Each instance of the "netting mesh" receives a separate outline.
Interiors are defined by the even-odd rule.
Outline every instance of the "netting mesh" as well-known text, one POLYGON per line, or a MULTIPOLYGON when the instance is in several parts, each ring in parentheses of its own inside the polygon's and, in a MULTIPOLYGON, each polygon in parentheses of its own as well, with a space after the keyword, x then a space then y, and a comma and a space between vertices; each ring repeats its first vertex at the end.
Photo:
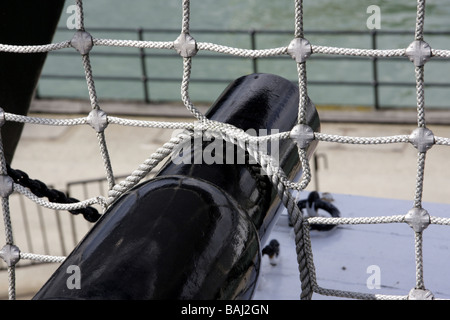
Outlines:
POLYGON ((7 174, 7 166, 0 138, 0 188, 6 239, 6 244, 0 252, 8 266, 9 286, 9 299, 15 299, 15 264, 20 258, 48 262, 62 262, 66 257, 20 252, 13 239, 8 199, 12 192, 20 193, 41 206, 57 210, 73 210, 97 204, 106 210, 111 203, 138 183, 179 145, 191 137, 194 129, 207 130, 217 137, 231 143, 236 143, 250 153, 268 174, 293 222, 301 286, 300 299, 311 299, 313 293, 359 299, 401 299, 434 297, 424 284, 422 245, 423 230, 430 224, 450 225, 450 219, 431 216, 422 206, 422 196, 426 153, 434 145, 450 146, 450 138, 436 136, 426 127, 424 77, 424 63, 431 58, 450 57, 450 51, 431 48, 424 40, 425 0, 418 0, 415 35, 409 48, 390 50, 377 50, 330 47, 311 44, 306 40, 303 29, 303 2, 299 0, 294 1, 295 16, 292 42, 285 46, 260 50, 235 48, 213 43, 197 42, 190 32, 190 0, 182 0, 182 19, 180 36, 175 41, 148 41, 97 39, 87 32, 84 24, 82 0, 77 0, 79 27, 73 38, 64 42, 45 45, 21 46, 0 44, 0 51, 21 54, 29 54, 74 48, 80 52, 92 111, 84 117, 73 119, 53 119, 18 115, 0 111, 1 125, 7 121, 52 126, 90 125, 96 133, 109 187, 108 195, 88 199, 75 203, 65 204, 46 201, 36 196, 28 189, 14 182, 7 174), (402 135, 378 137, 353 137, 314 132, 312 139, 330 143, 372 145, 400 143, 412 144, 418 150, 416 183, 412 210, 402 215, 390 215, 365 218, 336 218, 304 217, 291 192, 305 190, 311 179, 311 169, 305 150, 311 141, 311 136, 305 133, 307 96, 307 60, 313 54, 360 56, 377 58, 398 57, 410 59, 415 70, 417 105, 417 128, 409 135, 402 135), (283 132, 262 137, 251 136, 236 127, 207 119, 190 100, 189 91, 192 62, 199 51, 207 51, 250 58, 284 56, 295 59, 298 76, 299 100, 297 129, 304 133, 291 136, 291 132, 283 132), (311 224, 379 224, 384 223, 406 223, 410 225, 415 235, 416 284, 410 291, 398 296, 332 290, 320 287, 317 282, 309 232, 311 224), (148 48, 177 51, 183 61, 181 88, 181 101, 194 117, 194 122, 142 121, 110 116, 99 106, 89 53, 93 46, 148 48), (123 181, 116 183, 106 142, 107 127, 111 124, 151 128, 186 129, 160 147, 123 181), (304 172, 300 181, 291 181, 271 157, 253 148, 251 143, 271 139, 292 139, 297 143, 299 158, 304 172))

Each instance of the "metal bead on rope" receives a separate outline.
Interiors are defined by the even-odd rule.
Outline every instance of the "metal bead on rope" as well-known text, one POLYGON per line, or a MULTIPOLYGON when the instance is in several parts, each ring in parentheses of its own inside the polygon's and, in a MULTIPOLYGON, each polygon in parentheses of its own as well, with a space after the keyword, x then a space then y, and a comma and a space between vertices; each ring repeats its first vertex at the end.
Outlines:
POLYGON ((16 265, 19 262, 20 258, 20 251, 18 247, 16 246, 11 244, 7 244, 1 249, 0 250, 0 258, 2 258, 8 267, 12 267, 16 265))

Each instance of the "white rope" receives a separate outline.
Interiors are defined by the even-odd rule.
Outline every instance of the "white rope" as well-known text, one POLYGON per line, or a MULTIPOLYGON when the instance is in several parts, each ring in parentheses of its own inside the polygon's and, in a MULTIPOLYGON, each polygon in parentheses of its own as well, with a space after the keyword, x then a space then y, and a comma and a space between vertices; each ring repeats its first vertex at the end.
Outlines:
POLYGON ((378 144, 382 144, 405 143, 409 143, 409 139, 410 139, 408 135, 403 135, 380 137, 353 137, 337 135, 333 135, 320 133, 315 133, 315 138, 320 141, 337 143, 348 144, 361 144, 365 145, 378 144))
POLYGON ((431 224, 444 225, 450 225, 450 218, 446 218, 440 217, 431 216, 430 218, 430 222, 431 224))
POLYGON ((27 253, 21 252, 20 255, 20 259, 38 261, 38 262, 53 263, 61 263, 67 258, 62 256, 40 255, 42 254, 27 253))
POLYGON ((118 184, 114 185, 109 192, 108 204, 112 203, 113 201, 136 185, 139 182, 154 168, 164 159, 170 154, 177 145, 183 143, 187 139, 191 137, 191 134, 187 132, 188 133, 181 133, 174 137, 168 142, 159 148, 134 171, 133 170, 132 174, 118 184))
POLYGON ((82 61, 85 73, 86 81, 90 99, 91 105, 93 109, 98 108, 98 104, 97 97, 92 71, 89 55, 87 53, 86 55, 82 55, 82 61))
POLYGON ((425 96, 424 89, 424 66, 419 66, 421 67, 415 67, 416 87, 417 112, 417 115, 418 127, 425 127, 425 99, 424 94, 425 96))
POLYGON ((445 50, 435 49, 431 49, 432 57, 443 58, 449 58, 450 56, 450 50, 445 50))
POLYGON ((82 125, 87 123, 87 117, 80 118, 74 119, 55 119, 35 117, 31 117, 20 115, 13 114, 9 113, 5 113, 5 120, 8 121, 14 122, 34 124, 54 126, 67 126, 82 125))
POLYGON ((109 188, 111 189, 115 184, 115 180, 111 162, 106 142, 106 140, 104 132, 97 132, 97 138, 100 149, 100 153, 102 157, 104 165, 106 176, 108 183, 109 188))
POLYGON ((81 0, 76 0, 77 12, 76 11, 77 15, 78 29, 80 30, 84 30, 84 18, 83 1, 81 0))
POLYGON ((297 38, 302 38, 303 36, 303 1, 301 0, 295 0, 295 15, 294 32, 294 36, 297 38))
POLYGON ((18 184, 14 184, 14 190, 20 193, 28 198, 37 204, 43 207, 55 210, 68 210, 66 211, 73 210, 81 209, 95 204, 99 204, 103 206, 103 208, 107 200, 100 196, 82 201, 77 202, 68 204, 60 203, 50 202, 38 197, 32 193, 29 189, 22 186, 18 184))
POLYGON ((196 118, 201 121, 206 121, 205 116, 195 107, 191 101, 189 94, 189 86, 191 73, 192 63, 192 57, 184 57, 183 60, 183 75, 181 85, 181 98, 184 105, 194 116, 196 118))
POLYGON ((7 268, 8 276, 8 296, 9 300, 15 300, 16 298, 15 281, 16 283, 15 276, 15 267, 9 267, 7 268))
POLYGON ((116 124, 124 126, 136 127, 151 128, 176 129, 189 129, 193 130, 195 125, 193 123, 179 122, 152 121, 147 121, 128 119, 120 118, 116 117, 108 116, 108 124, 116 124))
POLYGON ((425 0, 417 0, 417 6, 416 21, 415 36, 415 40, 423 40, 424 25, 425 15, 425 0))
POLYGON ((418 155, 417 165, 416 184, 414 200, 414 207, 419 208, 423 207, 422 206, 422 201, 423 187, 425 171, 425 165, 426 153, 421 151, 418 155))
POLYGON ((93 44, 99 46, 125 47, 131 47, 147 49, 174 49, 173 41, 169 42, 146 41, 130 40, 126 40, 104 39, 99 39, 93 38, 93 44))
POLYGON ((396 215, 394 216, 389 216, 367 217, 354 217, 350 218, 344 217, 312 217, 308 218, 309 224, 319 224, 336 225, 349 224, 347 225, 366 224, 374 224, 397 223, 401 223, 405 222, 405 215, 396 215))
POLYGON ((355 56, 366 57, 377 57, 381 58, 394 57, 401 57, 406 56, 406 49, 390 49, 386 50, 374 49, 360 49, 352 48, 330 47, 324 46, 312 45, 312 53, 322 54, 339 55, 355 56))
POLYGON ((14 45, 0 44, 0 51, 4 52, 17 53, 41 53, 53 51, 71 47, 70 40, 69 40, 58 43, 43 45, 22 46, 18 45, 14 45))
POLYGON ((450 146, 450 138, 441 137, 435 136, 435 144, 438 145, 443 145, 450 146))
POLYGON ((260 58, 276 56, 283 55, 287 55, 287 46, 283 47, 268 49, 244 49, 215 44, 214 43, 198 42, 198 50, 203 50, 232 55, 247 58, 260 58))

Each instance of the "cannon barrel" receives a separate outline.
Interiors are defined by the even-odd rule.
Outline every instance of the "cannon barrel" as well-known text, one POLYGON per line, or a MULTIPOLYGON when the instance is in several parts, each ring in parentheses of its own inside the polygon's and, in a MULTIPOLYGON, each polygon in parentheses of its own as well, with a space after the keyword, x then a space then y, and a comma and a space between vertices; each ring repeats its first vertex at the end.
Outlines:
MULTIPOLYGON (((188 143, 172 155, 155 177, 138 185, 117 200, 87 234, 36 295, 35 299, 251 299, 257 284, 261 262, 261 249, 278 217, 280 200, 269 178, 251 156, 239 147, 210 137, 205 133, 193 137, 188 143), (71 267, 75 266, 80 273, 78 280, 73 276, 71 267), (78 287, 69 281, 79 281, 78 287)), ((285 79, 271 74, 252 74, 238 79, 231 83, 206 113, 207 118, 231 124, 246 131, 258 134, 290 131, 297 123, 299 95, 297 86, 285 79)), ((277 141, 265 149, 275 157, 276 152, 280 165, 290 179, 301 172, 297 149, 291 139, 277 141)), ((306 123, 316 131, 320 130, 319 116, 312 103, 308 103, 306 123)), ((315 140, 308 147, 307 153, 310 157, 317 145, 315 140)))

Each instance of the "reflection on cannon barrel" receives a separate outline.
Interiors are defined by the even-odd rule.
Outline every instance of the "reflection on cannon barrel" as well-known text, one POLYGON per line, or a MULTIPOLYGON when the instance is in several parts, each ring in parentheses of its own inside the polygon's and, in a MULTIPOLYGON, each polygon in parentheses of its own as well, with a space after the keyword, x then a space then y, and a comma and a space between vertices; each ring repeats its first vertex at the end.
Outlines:
MULTIPOLYGON (((35 299, 250 299, 253 295, 260 271, 261 245, 265 243, 272 227, 276 221, 280 200, 268 177, 252 157, 237 146, 224 143, 222 149, 218 148, 216 138, 205 139, 204 135, 195 136, 183 146, 163 167, 155 178, 139 184, 116 201, 77 246, 36 295, 35 299), (79 288, 68 285, 68 280, 71 275, 67 270, 71 265, 80 269, 79 288), (197 160, 200 153, 216 160, 213 164, 197 160)), ((246 131, 253 130, 257 133, 265 129, 268 133, 289 131, 296 125, 299 97, 297 86, 285 79, 271 74, 253 74, 238 79, 231 83, 206 114, 209 119, 231 124, 246 131)), ((266 148, 271 153, 278 152, 277 157, 280 165, 290 179, 301 171, 296 145, 288 138, 266 148)), ((320 130, 320 122, 314 107, 310 102, 307 109, 307 124, 316 131, 320 130)), ((316 145, 315 141, 307 148, 308 156, 312 154, 316 145)))

